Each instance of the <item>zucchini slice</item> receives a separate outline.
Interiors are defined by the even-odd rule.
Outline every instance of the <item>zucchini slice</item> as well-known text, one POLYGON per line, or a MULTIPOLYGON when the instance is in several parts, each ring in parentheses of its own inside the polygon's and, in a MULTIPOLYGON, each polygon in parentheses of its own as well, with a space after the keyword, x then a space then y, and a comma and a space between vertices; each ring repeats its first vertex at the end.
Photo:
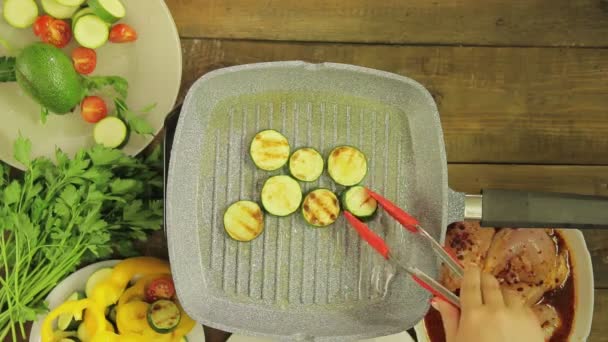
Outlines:
POLYGON ((274 130, 265 130, 256 134, 251 143, 250 148, 250 156, 257 167, 266 171, 271 171, 279 169, 287 163, 290 152, 290 148, 288 140, 280 133, 274 130))
POLYGON ((247 242, 252 240, 259 236, 263 232, 264 226, 264 217, 261 209, 257 203, 250 201, 239 201, 229 206, 224 215, 224 227, 227 233, 232 239, 243 242, 247 242))
POLYGON ((56 0, 58 3, 67 6, 80 6, 87 0, 56 0))
POLYGON ((149 323, 152 329, 158 333, 165 334, 171 333, 179 325, 181 318, 181 312, 178 306, 173 301, 163 299, 155 302, 150 305, 147 314, 148 323, 149 323))
POLYGON ((339 146, 332 150, 328 158, 328 172, 331 178, 338 184, 346 186, 352 186, 361 182, 366 175, 367 171, 367 160, 365 156, 361 151, 354 147, 348 146, 339 146))
POLYGON ((302 192, 299 183, 291 177, 283 175, 270 177, 265 183, 262 189, 261 196, 262 205, 269 214, 277 216, 288 216, 297 210, 302 200, 302 192))
POLYGON ((307 194, 302 205, 302 214, 305 220, 310 224, 316 227, 325 227, 334 223, 338 218, 340 211, 340 204, 335 194, 331 191, 327 189, 317 189, 307 194))
POLYGON ((88 279, 86 283, 85 290, 86 297, 91 297, 92 292, 95 287, 100 283, 104 281, 110 277, 112 273, 113 269, 111 268, 103 268, 94 272, 88 279))
POLYGON ((311 182, 317 180, 322 175, 324 167, 324 160, 320 153, 312 148, 302 148, 295 151, 291 156, 289 160, 289 170, 292 176, 298 180, 306 182, 311 182))
POLYGON ((128 127, 126 125, 120 118, 109 116, 96 123, 95 125, 93 134, 95 142, 100 145, 110 148, 121 148, 128 141, 129 133, 128 127))
POLYGON ((38 15, 38 8, 36 2, 33 0, 5 0, 3 8, 3 15, 8 24, 14 27, 19 28, 25 28, 31 26, 35 21, 38 15))
POLYGON ((72 15, 80 8, 77 6, 66 6, 59 3, 55 0, 41 0, 41 4, 44 11, 51 16, 57 19, 67 19, 72 17, 72 15))
POLYGON ((108 41, 109 33, 109 28, 108 24, 97 16, 92 14, 80 16, 74 23, 73 32, 74 37, 77 42, 84 47, 92 49, 96 49, 102 46, 108 41))
POLYGON ((369 195, 364 186, 354 186, 343 192, 341 196, 341 200, 343 208, 362 220, 367 220, 373 218, 377 210, 377 203, 375 199, 369 195))
MULTIPOLYGON (((82 319, 82 311, 79 315, 75 315, 72 313, 65 313, 60 315, 57 320, 57 326, 59 330, 65 331, 69 331, 77 329, 79 324, 82 319)), ((66 302, 71 301, 76 301, 82 299, 85 297, 84 293, 80 291, 76 291, 69 296, 66 300, 66 302)))
POLYGON ((125 17, 126 13, 126 10, 123 3, 119 0, 89 0, 88 4, 94 13, 100 18, 106 22, 112 24, 116 22, 125 17))
POLYGON ((92 10, 88 7, 85 7, 75 12, 71 19, 72 23, 72 30, 74 29, 75 25, 76 22, 82 17, 86 15, 94 14, 92 10))

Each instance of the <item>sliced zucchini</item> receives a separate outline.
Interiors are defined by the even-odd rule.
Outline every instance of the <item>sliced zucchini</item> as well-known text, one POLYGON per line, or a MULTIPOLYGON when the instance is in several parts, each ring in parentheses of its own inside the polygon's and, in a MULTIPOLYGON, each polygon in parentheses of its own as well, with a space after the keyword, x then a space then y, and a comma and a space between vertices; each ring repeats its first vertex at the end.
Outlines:
POLYGON ((179 325, 181 318, 181 312, 178 306, 173 301, 162 299, 151 304, 148 310, 147 315, 148 322, 153 330, 158 333, 165 334, 171 333, 179 325))
POLYGON ((59 342, 81 342, 81 340, 77 337, 65 337, 60 339, 59 342))
POLYGON ((129 131, 125 123, 120 118, 114 117, 107 117, 96 123, 94 130, 94 139, 96 143, 109 148, 118 148, 123 146, 128 140, 129 131))
POLYGON ((126 10, 123 4, 120 0, 89 0, 88 4, 94 13, 100 18, 106 22, 112 24, 116 22, 125 17, 126 13, 126 10))
POLYGON ((112 273, 113 269, 111 268, 103 268, 94 272, 88 279, 86 283, 85 290, 86 297, 91 297, 92 292, 95 287, 100 283, 104 281, 110 277, 112 273))
POLYGON ((247 242, 253 240, 261 234, 264 228, 264 217, 261 209, 257 203, 250 201, 239 201, 229 206, 224 215, 224 227, 228 235, 235 240, 243 242, 247 242))
POLYGON ((102 46, 108 41, 109 33, 109 27, 106 22, 101 19, 98 16, 91 14, 80 16, 77 21, 74 22, 73 33, 76 40, 80 45, 87 48, 96 49, 102 46))
MULTIPOLYGON (((75 315, 72 313, 65 313, 60 315, 57 320, 57 326, 59 330, 66 331, 76 330, 82 319, 82 311, 79 315, 75 315)), ((66 300, 66 302, 70 301, 74 301, 86 298, 85 297, 84 293, 80 291, 76 291, 69 296, 66 300)))
POLYGON ((76 12, 75 13, 72 17, 72 29, 73 31, 76 22, 82 17, 86 15, 94 14, 92 10, 88 7, 84 7, 76 12))
POLYGON ((80 6, 87 0, 56 0, 58 3, 67 6, 80 6))
POLYGON ((292 176, 298 180, 306 182, 311 182, 317 180, 322 175, 324 167, 324 162, 323 158, 319 152, 312 148, 302 148, 295 151, 291 156, 289 160, 289 170, 292 176))
POLYGON ((367 171, 367 161, 365 156, 359 149, 349 146, 339 146, 332 150, 328 158, 328 172, 331 178, 338 184, 346 186, 352 186, 361 182, 366 175, 367 171))
POLYGON ((274 130, 265 130, 256 134, 250 146, 250 156, 257 167, 263 170, 268 171, 276 170, 285 165, 289 158, 290 148, 288 141, 282 134, 274 130))
POLYGON ((271 177, 266 181, 262 189, 261 196, 261 201, 264 208, 269 214, 277 216, 287 216, 295 212, 298 208, 302 200, 302 192, 299 183, 291 177, 283 175, 271 177))
POLYGON ((71 18, 74 14, 79 8, 78 6, 66 6, 59 3, 55 0, 41 0, 41 4, 44 11, 51 16, 58 19, 66 19, 71 18))
POLYGON ((38 15, 38 8, 36 2, 33 0, 5 0, 3 8, 3 15, 8 24, 14 27, 19 28, 25 28, 31 26, 35 21, 38 15))
POLYGON ((180 338, 179 342, 188 342, 188 338, 185 336, 184 336, 180 338))
POLYGON ((340 211, 340 205, 337 196, 331 191, 327 189, 317 189, 307 194, 307 195, 304 199, 302 206, 302 214, 305 220, 310 224, 316 227, 325 227, 334 223, 338 218, 340 211))
POLYGON ((365 187, 361 186, 354 186, 343 192, 341 196, 341 200, 343 208, 360 219, 365 220, 371 219, 375 214, 377 210, 377 203, 375 199, 369 195, 365 187))

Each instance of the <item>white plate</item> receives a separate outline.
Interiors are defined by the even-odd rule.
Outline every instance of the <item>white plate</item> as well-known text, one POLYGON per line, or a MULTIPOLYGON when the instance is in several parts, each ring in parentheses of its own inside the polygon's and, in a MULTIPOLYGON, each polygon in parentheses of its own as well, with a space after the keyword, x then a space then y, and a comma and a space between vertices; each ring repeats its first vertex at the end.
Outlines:
MULTIPOLYGON (((359 342, 414 342, 414 339, 406 332, 402 332, 402 333, 381 337, 363 340, 359 342)), ((266 338, 246 336, 236 335, 232 335, 228 340, 228 342, 277 342, 274 340, 266 338)))
MULTIPOLYGON (((86 281, 95 271, 101 268, 113 266, 121 260, 109 260, 90 265, 77 271, 69 276, 54 288, 52 292, 47 296, 46 300, 48 301, 50 309, 52 309, 63 303, 69 295, 76 291, 84 291, 85 287, 86 281)), ((41 316, 33 325, 30 334, 29 342, 41 342, 40 332, 41 326, 45 316, 41 316)), ((197 324, 195 327, 187 337, 189 341, 204 342, 205 340, 204 331, 201 325, 197 324)))
MULTIPOLYGON (((134 43, 120 44, 107 43, 97 50, 98 62, 94 75, 117 75, 126 78, 129 83, 129 94, 127 102, 131 109, 141 109, 156 102, 156 108, 143 117, 150 123, 157 133, 161 130, 165 117, 173 107, 180 87, 182 65, 180 40, 174 22, 164 0, 123 0, 127 10, 127 16, 120 22, 129 24, 137 30, 139 39, 134 43)), ((16 167, 23 168, 14 160, 12 149, 13 143, 20 133, 32 141, 33 156, 54 156, 55 147, 59 147, 72 156, 80 148, 94 145, 92 133, 93 125, 85 122, 80 116, 79 109, 72 113, 61 116, 50 114, 45 125, 40 122, 40 107, 14 83, 0 83, 0 159, 16 167)), ((12 28, 6 23, 1 14, 4 0, 0 0, 0 37, 6 39, 16 48, 21 48, 39 40, 32 32, 32 28, 24 29, 12 28)), ((129 142, 123 150, 130 155, 138 154, 153 138, 132 134, 129 142)), ((68 54, 78 45, 73 42, 63 50, 68 54)), ((0 45, 0 56, 8 55, 7 51, 0 45)))

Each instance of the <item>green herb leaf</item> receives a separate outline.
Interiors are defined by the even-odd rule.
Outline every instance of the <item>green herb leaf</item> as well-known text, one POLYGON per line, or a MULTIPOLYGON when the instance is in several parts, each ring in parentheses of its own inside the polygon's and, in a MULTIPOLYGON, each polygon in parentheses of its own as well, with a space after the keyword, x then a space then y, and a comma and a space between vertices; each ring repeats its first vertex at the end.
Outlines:
POLYGON ((84 85, 86 89, 90 92, 95 91, 100 91, 106 87, 111 86, 117 94, 119 94, 121 98, 126 99, 128 94, 128 81, 122 77, 118 76, 91 76, 89 77, 84 77, 84 85))
POLYGON ((41 117, 40 117, 42 125, 43 124, 45 124, 47 120, 48 114, 49 116, 49 109, 43 106, 41 108, 41 117))
POLYGON ((115 104, 117 112, 117 116, 123 120, 132 131, 138 134, 147 135, 153 135, 154 131, 153 127, 146 121, 141 117, 129 109, 125 102, 120 99, 115 99, 115 104))
POLYGON ((18 181, 14 181, 10 183, 10 184, 5 190, 4 188, 3 194, 4 196, 3 201, 5 205, 11 205, 16 203, 20 200, 21 196, 21 185, 18 181))
POLYGON ((14 158, 25 166, 28 167, 30 166, 31 148, 31 141, 20 136, 19 136, 14 144, 14 158))
POLYGON ((0 82, 12 82, 16 81, 16 73, 15 68, 16 58, 12 57, 0 57, 0 82))

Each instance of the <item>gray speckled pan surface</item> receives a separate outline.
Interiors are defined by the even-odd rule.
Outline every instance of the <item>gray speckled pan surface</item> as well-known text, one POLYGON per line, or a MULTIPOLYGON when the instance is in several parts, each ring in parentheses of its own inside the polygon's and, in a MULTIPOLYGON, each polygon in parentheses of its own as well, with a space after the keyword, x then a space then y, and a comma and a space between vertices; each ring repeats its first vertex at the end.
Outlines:
MULTIPOLYGON (((231 332, 287 339, 347 340, 393 334, 414 326, 426 313, 430 296, 401 271, 394 269, 364 243, 342 218, 328 228, 315 229, 305 224, 299 213, 283 219, 266 215, 264 233, 250 244, 232 241, 223 231, 222 214, 230 203, 241 199, 258 200, 263 180, 285 171, 265 172, 256 169, 248 156, 249 143, 257 131, 273 127, 289 139, 292 149, 311 145, 326 154, 336 145, 347 144, 360 148, 369 159, 369 172, 363 183, 392 200, 418 218, 423 226, 437 238, 444 236, 446 224, 462 217, 462 196, 448 190, 445 154, 438 112, 432 97, 421 85, 410 79, 381 71, 340 64, 309 64, 301 62, 278 62, 233 67, 211 72, 196 82, 187 95, 177 128, 170 163, 167 194, 167 230, 171 263, 179 297, 187 312, 199 322, 231 332)), ((437 275, 438 263, 429 246, 421 239, 406 232, 382 212, 368 225, 388 241, 394 252, 431 275, 437 275)), ((305 191, 320 187, 341 191, 326 175, 316 182, 302 185, 305 191)))

